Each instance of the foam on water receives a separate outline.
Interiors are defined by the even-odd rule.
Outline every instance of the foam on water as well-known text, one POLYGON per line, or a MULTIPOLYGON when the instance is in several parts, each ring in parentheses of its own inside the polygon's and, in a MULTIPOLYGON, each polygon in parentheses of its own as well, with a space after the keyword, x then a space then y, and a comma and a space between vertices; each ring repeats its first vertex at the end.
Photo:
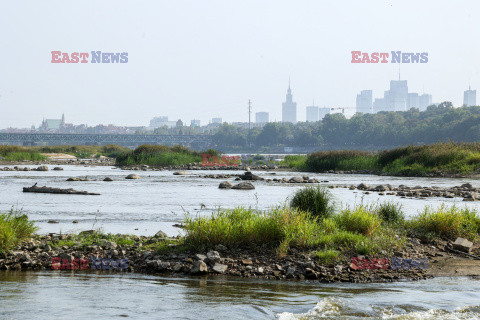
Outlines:
POLYGON ((317 303, 315 307, 305 313, 296 314, 288 312, 284 312, 277 315, 278 320, 305 320, 328 319, 346 319, 350 320, 359 319, 380 319, 411 320, 415 319, 456 320, 461 320, 480 319, 480 305, 476 306, 463 307, 450 311, 442 309, 435 309, 408 311, 413 308, 410 306, 380 307, 372 305, 361 305, 346 299, 333 297, 329 297, 323 299, 317 303))

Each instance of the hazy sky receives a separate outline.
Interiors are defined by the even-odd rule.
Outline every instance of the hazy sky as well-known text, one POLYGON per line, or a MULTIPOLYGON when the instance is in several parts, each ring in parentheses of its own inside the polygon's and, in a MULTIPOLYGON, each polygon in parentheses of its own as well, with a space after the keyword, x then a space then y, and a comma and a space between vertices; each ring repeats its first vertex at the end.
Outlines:
POLYGON ((38 126, 43 118, 58 118, 65 112, 67 122, 88 124, 147 125, 152 117, 166 115, 172 120, 180 118, 189 124, 191 119, 200 119, 204 125, 213 117, 221 117, 226 121, 248 121, 247 100, 252 99, 253 112, 269 111, 271 120, 281 120, 281 104, 284 99, 290 75, 299 120, 305 120, 305 108, 314 98, 317 105, 355 108, 355 96, 360 90, 372 89, 374 97, 381 97, 389 85, 389 80, 398 78, 398 64, 351 64, 351 50, 389 52, 393 50, 408 52, 428 52, 429 62, 425 64, 402 64, 402 79, 408 80, 409 91, 432 93, 434 102, 452 101, 456 107, 462 104, 464 91, 470 83, 473 88, 480 89, 480 1, 404 1, 279 1, 244 0, 99 1, 22 1, 0 0, 0 128, 38 126), (51 64, 51 50, 66 52, 128 52, 128 64, 51 64))

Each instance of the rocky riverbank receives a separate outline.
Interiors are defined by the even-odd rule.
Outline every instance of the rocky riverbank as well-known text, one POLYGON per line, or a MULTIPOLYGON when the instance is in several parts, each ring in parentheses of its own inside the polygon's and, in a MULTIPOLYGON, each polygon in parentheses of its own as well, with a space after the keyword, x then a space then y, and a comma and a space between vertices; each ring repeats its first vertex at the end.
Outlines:
POLYGON ((102 158, 84 159, 76 159, 78 158, 70 159, 51 159, 40 161, 30 161, 26 160, 22 161, 4 161, 0 160, 0 165, 10 166, 14 166, 19 169, 15 169, 11 167, 0 168, 0 171, 23 171, 19 168, 24 169, 20 166, 33 165, 39 166, 52 165, 74 165, 97 166, 112 166, 116 163, 114 158, 100 157, 102 158))
MULTIPOLYGON (((340 260, 330 264, 324 264, 311 254, 293 249, 284 257, 279 257, 268 249, 231 250, 223 245, 218 245, 212 250, 194 252, 181 250, 178 238, 168 238, 160 231, 155 237, 133 236, 119 236, 115 242, 100 238, 87 245, 78 242, 78 236, 53 234, 34 237, 18 246, 13 250, 0 255, 0 270, 52 270, 52 261, 61 261, 62 266, 75 266, 74 261, 81 259, 89 262, 93 259, 126 259, 128 266, 124 271, 150 273, 166 273, 192 275, 225 275, 250 278, 311 280, 325 282, 384 282, 400 280, 415 280, 428 278, 437 275, 480 275, 480 260, 470 260, 468 256, 451 250, 452 244, 442 241, 437 241, 430 243, 421 243, 417 238, 409 238, 407 244, 403 250, 394 253, 395 257, 404 261, 427 259, 426 268, 395 268, 391 264, 384 267, 360 268, 349 259, 340 260)), ((372 261, 382 257, 367 257, 372 261)), ((361 256, 354 256, 357 260, 365 258, 361 256)), ((474 253, 479 252, 478 247, 474 247, 474 253)))

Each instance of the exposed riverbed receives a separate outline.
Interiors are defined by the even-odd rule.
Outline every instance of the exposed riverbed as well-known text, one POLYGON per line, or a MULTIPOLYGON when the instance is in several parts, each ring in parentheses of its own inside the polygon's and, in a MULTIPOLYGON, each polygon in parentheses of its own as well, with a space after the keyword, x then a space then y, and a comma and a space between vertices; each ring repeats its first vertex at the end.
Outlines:
MULTIPOLYGON (((469 278, 440 278, 422 281, 381 284, 322 284, 317 282, 240 279, 219 277, 161 277, 148 275, 82 271, 74 273, 65 271, 15 272, 0 271, 0 318, 19 319, 69 318, 79 315, 90 317, 101 314, 103 318, 117 318, 121 316, 137 319, 155 318, 162 319, 339 319, 478 319, 480 315, 480 281, 469 278)), ((220 190, 217 185, 223 180, 200 178, 213 171, 189 171, 187 176, 174 176, 172 171, 130 171, 104 167, 63 166, 64 171, 0 171, 0 210, 7 210, 13 206, 23 209, 40 228, 40 233, 55 232, 72 232, 101 227, 106 232, 152 235, 161 229, 171 236, 182 231, 172 225, 182 221, 185 214, 208 214, 216 207, 231 208, 241 205, 265 209, 283 202, 303 185, 273 183, 254 181, 255 190, 220 190), (35 183, 52 187, 71 188, 102 194, 98 196, 39 194, 22 193, 22 188, 35 183), (86 177, 89 181, 66 182, 67 177, 86 177), (140 180, 125 180, 130 172, 141 176, 140 180), (112 182, 101 181, 106 177, 113 178, 112 182), (58 224, 47 223, 54 219, 58 224)), ((323 185, 356 185, 362 182, 372 185, 387 184, 393 185, 454 187, 468 182, 479 188, 480 180, 461 178, 409 178, 366 175, 306 174, 295 172, 261 172, 254 172, 265 178, 279 178, 306 175, 324 181, 323 185)), ((444 203, 479 208, 480 202, 462 202, 462 198, 451 199, 437 198, 416 199, 364 193, 341 188, 331 189, 338 206, 375 202, 379 199, 401 203, 408 216, 417 212, 427 205, 438 206, 444 203)), ((240 173, 237 171, 215 171, 215 173, 240 173)))

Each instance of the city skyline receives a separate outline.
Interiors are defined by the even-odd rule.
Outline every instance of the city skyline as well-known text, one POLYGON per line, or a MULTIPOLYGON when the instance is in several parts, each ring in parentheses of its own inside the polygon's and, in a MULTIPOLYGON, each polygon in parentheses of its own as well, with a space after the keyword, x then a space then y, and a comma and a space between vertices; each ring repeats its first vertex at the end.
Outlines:
POLYGON ((462 92, 470 85, 474 88, 480 88, 480 67, 477 61, 480 43, 470 40, 480 37, 480 30, 471 27, 477 21, 474 12, 480 12, 480 3, 473 1, 436 1, 433 15, 431 3, 411 1, 372 1, 367 5, 357 2, 340 3, 312 2, 294 6, 288 1, 249 1, 228 3, 210 0, 200 3, 188 0, 179 4, 138 2, 137 6, 120 6, 108 0, 95 4, 93 14, 91 6, 75 6, 67 2, 41 4, 26 0, 31 10, 23 11, 23 3, 6 2, 0 13, 0 33, 5 43, 15 43, 15 50, 0 51, 0 69, 5 76, 0 78, 0 128, 13 127, 27 128, 43 117, 48 118, 63 112, 76 122, 92 125, 104 123, 133 126, 145 125, 156 115, 168 114, 173 118, 198 118, 203 123, 214 117, 223 117, 226 122, 248 121, 246 102, 252 100, 253 111, 269 112, 271 121, 282 121, 281 104, 284 100, 285 84, 291 75, 298 113, 297 121, 305 121, 304 107, 311 104, 313 97, 319 107, 332 106, 345 108, 345 113, 354 112, 356 94, 367 87, 377 93, 387 90, 387 81, 397 77, 399 65, 395 63, 379 64, 351 63, 351 52, 356 50, 364 52, 428 52, 428 64, 402 64, 402 78, 409 79, 409 86, 429 93, 439 102, 447 100, 460 107, 463 101, 462 92), (128 64, 85 64, 51 63, 51 51, 74 52, 128 52, 128 64), (446 20, 456 20, 454 25, 439 22, 446 20), (108 21, 110 28, 105 28, 104 21, 108 21))

